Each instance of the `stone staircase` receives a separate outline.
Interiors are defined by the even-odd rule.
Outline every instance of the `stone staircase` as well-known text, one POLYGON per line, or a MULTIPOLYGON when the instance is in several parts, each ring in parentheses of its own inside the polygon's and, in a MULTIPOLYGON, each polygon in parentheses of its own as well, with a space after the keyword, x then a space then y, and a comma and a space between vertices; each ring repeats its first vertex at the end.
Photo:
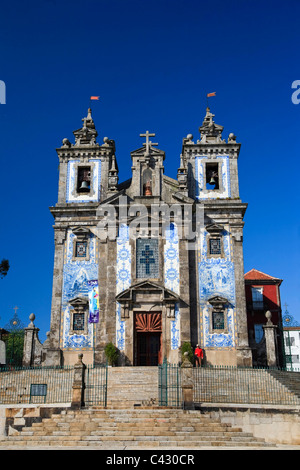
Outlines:
MULTIPOLYGON (((21 448, 77 448, 114 449, 172 449, 187 448, 196 449, 216 447, 249 448, 271 447, 275 444, 266 443, 264 439, 256 438, 251 434, 229 424, 222 423, 218 418, 197 410, 185 410, 158 406, 158 367, 108 367, 107 408, 89 405, 80 410, 56 407, 51 417, 39 418, 39 422, 33 422, 19 430, 10 428, 10 435, 0 438, 0 449, 21 448)), ((239 396, 246 400, 245 389, 249 395, 249 386, 261 399, 263 392, 260 385, 265 383, 266 377, 270 376, 268 371, 248 373, 243 381, 235 382, 233 372, 221 370, 218 377, 203 369, 197 391, 202 393, 200 402, 204 403, 201 387, 205 385, 210 390, 210 398, 215 398, 216 403, 228 394, 233 398, 233 392, 239 390, 239 396)), ((280 384, 280 394, 283 401, 285 393, 290 393, 285 385, 280 384)), ((280 378, 272 376, 272 389, 280 378)))
POLYGON ((300 375, 299 371, 297 372, 290 372, 278 370, 274 370, 270 369, 269 374, 272 376, 284 386, 292 393, 300 399, 300 375))
POLYGON ((158 449, 183 448, 200 449, 204 447, 234 447, 255 448, 272 447, 261 438, 254 438, 252 434, 243 432, 240 428, 236 428, 212 418, 195 410, 162 409, 141 407, 137 409, 102 409, 93 407, 88 409, 74 410, 62 410, 60 414, 53 414, 51 418, 47 418, 38 423, 33 423, 31 427, 24 427, 21 431, 0 441, 0 449, 27 448, 90 448, 107 450, 126 449, 158 449))
POLYGON ((110 408, 130 408, 136 405, 158 405, 158 371, 157 367, 138 367, 112 367, 108 368, 107 393, 108 400, 106 405, 110 408))

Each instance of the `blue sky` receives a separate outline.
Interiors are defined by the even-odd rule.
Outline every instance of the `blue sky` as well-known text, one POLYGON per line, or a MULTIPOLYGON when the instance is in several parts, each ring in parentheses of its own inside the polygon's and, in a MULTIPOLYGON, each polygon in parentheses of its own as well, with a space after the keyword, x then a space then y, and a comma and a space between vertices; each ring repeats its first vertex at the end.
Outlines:
POLYGON ((1 257, 10 259, 11 268, 6 278, 0 281, 0 326, 4 326, 14 313, 13 308, 17 304, 19 317, 27 326, 29 313, 35 313, 42 342, 50 326, 50 315, 54 250, 52 218, 48 208, 57 202, 58 162, 56 150, 65 136, 73 141, 72 131, 79 128, 86 113, 91 95, 100 95, 101 101, 93 104, 93 115, 99 135, 99 143, 106 136, 116 141, 120 180, 125 180, 131 176, 130 152, 142 145, 139 135, 147 130, 156 133, 155 140, 166 153, 165 174, 176 177, 183 136, 192 133, 197 140, 206 107, 206 93, 216 91, 218 96, 209 99, 216 123, 224 126, 224 138, 233 131, 242 144, 239 162, 240 193, 243 201, 249 204, 245 218, 244 245, 245 272, 254 267, 283 280, 281 291, 282 304, 287 302, 290 313, 300 322, 299 295, 299 126, 300 106, 292 103, 292 82, 300 78, 299 43, 300 37, 299 26, 300 4, 299 0, 275 1, 241 0, 237 1, 165 0, 78 0, 12 1, 1 4, 0 55, 0 79, 6 83, 6 105, 0 105, 1 211, 1 257))

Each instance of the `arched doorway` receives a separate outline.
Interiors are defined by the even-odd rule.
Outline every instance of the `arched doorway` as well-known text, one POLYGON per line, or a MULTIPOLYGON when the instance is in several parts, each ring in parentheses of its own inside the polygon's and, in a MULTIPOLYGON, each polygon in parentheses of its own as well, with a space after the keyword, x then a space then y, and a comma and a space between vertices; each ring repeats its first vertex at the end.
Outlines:
POLYGON ((135 313, 135 329, 136 351, 136 365, 143 366, 156 366, 162 362, 161 352, 162 348, 162 317, 161 312, 141 312, 135 313))

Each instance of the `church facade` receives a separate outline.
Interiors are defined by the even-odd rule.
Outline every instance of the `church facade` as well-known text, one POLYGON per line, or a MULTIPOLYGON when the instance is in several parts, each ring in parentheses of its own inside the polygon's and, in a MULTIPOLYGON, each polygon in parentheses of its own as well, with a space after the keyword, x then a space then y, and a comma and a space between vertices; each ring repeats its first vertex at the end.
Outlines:
POLYGON ((243 219, 247 206, 239 197, 238 168, 237 162, 241 146, 232 132, 226 141, 222 136, 223 127, 214 123, 214 116, 208 107, 197 140, 190 134, 183 140, 182 151, 178 159, 177 180, 164 175, 165 153, 151 139, 156 136, 147 132, 141 135, 145 143, 140 148, 131 152, 132 179, 122 182, 118 170, 115 142, 105 137, 102 145, 97 142, 97 133, 90 108, 80 129, 74 131, 75 142, 64 139, 61 147, 57 149, 59 164, 58 200, 56 205, 50 208, 54 218, 55 251, 50 333, 47 340, 46 365, 75 364, 79 352, 84 354, 85 363, 101 363, 105 360, 104 349, 108 342, 115 344, 119 351, 119 365, 158 365, 164 358, 173 363, 180 361, 180 347, 185 342, 202 346, 206 364, 252 366, 252 356, 248 341, 243 258, 243 219))

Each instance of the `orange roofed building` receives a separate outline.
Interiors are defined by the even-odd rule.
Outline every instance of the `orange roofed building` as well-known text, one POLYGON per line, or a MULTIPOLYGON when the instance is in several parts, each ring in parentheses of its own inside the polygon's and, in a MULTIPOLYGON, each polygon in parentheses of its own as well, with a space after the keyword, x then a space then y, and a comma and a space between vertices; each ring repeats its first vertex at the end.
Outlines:
POLYGON ((253 366, 267 366, 266 346, 263 326, 267 324, 267 319, 265 315, 268 310, 271 314, 271 320, 273 324, 277 326, 277 366, 284 367, 282 332, 282 319, 280 293, 280 287, 282 279, 271 276, 256 269, 252 269, 244 275, 245 283, 247 314, 249 345, 252 350, 253 360, 253 366))

